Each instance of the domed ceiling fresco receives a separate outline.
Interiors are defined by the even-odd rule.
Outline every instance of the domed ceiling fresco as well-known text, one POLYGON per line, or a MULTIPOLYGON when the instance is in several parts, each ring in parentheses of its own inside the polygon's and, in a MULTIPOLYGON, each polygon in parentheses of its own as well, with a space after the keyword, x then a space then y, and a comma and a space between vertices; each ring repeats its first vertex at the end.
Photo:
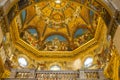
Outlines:
MULTIPOLYGON (((32 47, 40 51, 72 51, 81 46, 92 39, 93 38, 97 27, 98 21, 97 22, 98 15, 92 10, 82 5, 81 4, 71 0, 55 0, 57 1, 49 0, 44 0, 36 4, 29 6, 23 10, 21 12, 16 18, 17 26, 18 26, 17 28, 19 32, 19 37, 25 42, 32 47)), ((88 3, 84 4, 87 5, 87 4, 88 3)))

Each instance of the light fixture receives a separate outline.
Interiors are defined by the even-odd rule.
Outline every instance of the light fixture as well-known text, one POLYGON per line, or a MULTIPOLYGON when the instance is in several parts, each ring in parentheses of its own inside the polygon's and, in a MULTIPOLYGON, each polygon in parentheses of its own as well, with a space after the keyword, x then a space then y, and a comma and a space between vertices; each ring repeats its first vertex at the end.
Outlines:
POLYGON ((61 0, 55 0, 55 3, 60 4, 61 2, 61 0))

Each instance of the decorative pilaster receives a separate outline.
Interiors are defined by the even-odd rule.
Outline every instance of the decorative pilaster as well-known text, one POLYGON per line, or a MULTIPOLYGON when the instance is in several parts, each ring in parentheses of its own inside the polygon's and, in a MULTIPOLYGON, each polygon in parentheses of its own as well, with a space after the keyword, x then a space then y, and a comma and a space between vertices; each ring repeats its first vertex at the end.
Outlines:
POLYGON ((119 80, 119 69, 120 59, 120 55, 118 53, 116 48, 114 46, 111 52, 112 55, 110 60, 108 64, 107 64, 105 69, 104 70, 105 76, 113 80, 119 80))

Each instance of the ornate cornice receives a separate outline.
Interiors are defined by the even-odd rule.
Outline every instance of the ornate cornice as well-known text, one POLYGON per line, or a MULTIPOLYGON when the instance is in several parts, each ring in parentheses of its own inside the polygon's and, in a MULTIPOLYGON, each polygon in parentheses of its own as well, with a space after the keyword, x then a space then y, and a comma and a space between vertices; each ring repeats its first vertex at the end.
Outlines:
POLYGON ((105 31, 101 29, 104 27, 106 27, 106 26, 102 18, 100 17, 99 16, 98 21, 97 30, 96 30, 94 38, 81 46, 78 48, 72 51, 40 51, 27 44, 27 43, 20 39, 19 36, 17 29, 15 25, 16 25, 16 23, 14 20, 11 25, 11 30, 13 41, 15 45, 15 47, 26 55, 28 55, 28 56, 38 60, 44 59, 45 61, 46 59, 49 60, 51 59, 58 60, 56 59, 60 60, 64 60, 62 61, 67 60, 73 60, 75 56, 76 57, 80 55, 85 53, 89 53, 89 52, 94 50, 99 47, 99 45, 98 47, 100 41, 99 41, 101 37, 99 36, 102 36, 102 32, 105 31))

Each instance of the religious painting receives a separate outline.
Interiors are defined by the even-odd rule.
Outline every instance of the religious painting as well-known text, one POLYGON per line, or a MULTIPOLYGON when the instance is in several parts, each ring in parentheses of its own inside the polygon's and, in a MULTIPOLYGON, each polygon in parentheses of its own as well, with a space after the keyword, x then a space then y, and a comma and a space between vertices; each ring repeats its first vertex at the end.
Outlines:
POLYGON ((37 44, 39 36, 38 37, 38 33, 36 29, 34 28, 31 28, 27 29, 24 31, 20 33, 20 37, 26 42, 32 46, 36 48, 38 48, 38 44, 37 44))
POLYGON ((53 35, 51 36, 50 36, 46 39, 44 43, 45 47, 44 50, 47 51, 67 51, 68 49, 68 43, 66 39, 67 38, 62 37, 64 36, 58 35, 53 35))
POLYGON ((74 47, 76 48, 85 43, 93 38, 93 36, 91 32, 86 28, 80 28, 75 32, 74 37, 74 47))

